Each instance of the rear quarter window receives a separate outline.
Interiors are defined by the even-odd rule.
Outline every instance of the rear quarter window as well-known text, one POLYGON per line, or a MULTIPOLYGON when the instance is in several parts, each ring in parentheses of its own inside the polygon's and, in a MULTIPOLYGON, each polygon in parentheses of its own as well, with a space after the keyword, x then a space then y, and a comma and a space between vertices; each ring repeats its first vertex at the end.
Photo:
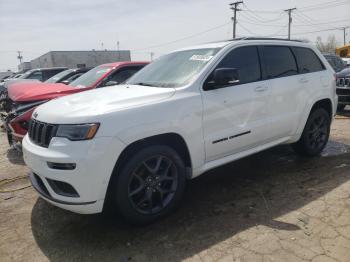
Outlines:
POLYGON ((308 48, 298 47, 292 47, 292 49, 296 57, 299 69, 300 74, 307 73, 308 73, 320 71, 325 69, 325 67, 322 63, 318 56, 314 53, 314 51, 308 48))

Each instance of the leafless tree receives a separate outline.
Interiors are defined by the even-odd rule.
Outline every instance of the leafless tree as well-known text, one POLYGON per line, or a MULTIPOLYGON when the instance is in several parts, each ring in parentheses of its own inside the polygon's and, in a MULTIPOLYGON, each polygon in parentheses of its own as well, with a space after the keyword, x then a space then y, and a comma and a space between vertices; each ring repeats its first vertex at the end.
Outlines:
POLYGON ((317 48, 322 52, 327 53, 335 53, 335 50, 338 44, 334 35, 329 35, 327 39, 328 40, 324 42, 320 36, 317 37, 316 44, 317 48))

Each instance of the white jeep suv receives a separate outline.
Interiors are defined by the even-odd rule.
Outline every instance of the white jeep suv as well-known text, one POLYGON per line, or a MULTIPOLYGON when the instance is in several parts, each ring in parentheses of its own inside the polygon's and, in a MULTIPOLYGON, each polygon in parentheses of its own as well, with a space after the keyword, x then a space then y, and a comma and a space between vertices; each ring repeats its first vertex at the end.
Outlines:
POLYGON ((79 213, 102 213, 106 202, 110 203, 124 218, 133 223, 149 223, 173 210, 183 196, 186 181, 216 167, 280 144, 291 144, 298 153, 310 156, 320 154, 328 140, 331 122, 337 106, 334 71, 318 50, 306 43, 276 39, 245 38, 185 48, 163 56, 137 73, 123 85, 80 93, 51 101, 40 106, 34 112, 29 131, 23 142, 24 160, 32 171, 30 177, 33 185, 42 198, 55 205, 79 213))

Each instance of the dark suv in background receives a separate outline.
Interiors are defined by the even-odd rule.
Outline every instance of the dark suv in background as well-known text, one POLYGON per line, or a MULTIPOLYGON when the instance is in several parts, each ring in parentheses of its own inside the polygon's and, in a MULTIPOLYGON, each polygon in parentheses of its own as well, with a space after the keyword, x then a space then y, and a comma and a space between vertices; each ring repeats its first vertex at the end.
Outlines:
POLYGON ((339 72, 346 68, 346 64, 339 56, 332 54, 323 54, 324 56, 327 60, 334 70, 335 72, 339 72))
POLYGON ((338 111, 342 111, 345 109, 346 105, 350 105, 350 68, 347 68, 336 74, 336 83, 337 87, 336 92, 338 96, 338 105, 337 109, 338 111))
POLYGON ((25 73, 20 77, 17 79, 31 79, 38 80, 43 82, 55 75, 67 69, 66 67, 56 67, 52 68, 39 68, 30 70, 25 73))
POLYGON ((84 67, 83 68, 79 68, 69 69, 63 71, 53 76, 45 81, 45 83, 59 83, 68 84, 76 79, 85 73, 87 72, 92 68, 88 68, 84 67))

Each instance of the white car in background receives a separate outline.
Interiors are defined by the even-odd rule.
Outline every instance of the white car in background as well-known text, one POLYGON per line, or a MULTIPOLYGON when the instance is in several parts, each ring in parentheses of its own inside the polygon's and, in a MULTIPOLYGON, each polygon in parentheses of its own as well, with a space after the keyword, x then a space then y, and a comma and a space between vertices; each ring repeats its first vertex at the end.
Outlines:
POLYGON ((347 67, 350 67, 350 58, 342 58, 342 60, 346 63, 347 67))
POLYGON ((53 100, 35 109, 28 133, 23 140, 24 160, 32 171, 30 177, 34 187, 44 199, 56 206, 79 213, 102 213, 106 202, 110 203, 128 222, 142 224, 151 222, 171 212, 179 203, 183 195, 187 180, 198 176, 209 170, 241 158, 280 144, 291 144, 298 153, 309 156, 318 155, 327 144, 331 122, 337 107, 334 71, 319 51, 307 43, 274 39, 245 38, 229 41, 200 45, 179 50, 163 56, 141 70, 124 84, 117 87, 94 90, 53 100))

